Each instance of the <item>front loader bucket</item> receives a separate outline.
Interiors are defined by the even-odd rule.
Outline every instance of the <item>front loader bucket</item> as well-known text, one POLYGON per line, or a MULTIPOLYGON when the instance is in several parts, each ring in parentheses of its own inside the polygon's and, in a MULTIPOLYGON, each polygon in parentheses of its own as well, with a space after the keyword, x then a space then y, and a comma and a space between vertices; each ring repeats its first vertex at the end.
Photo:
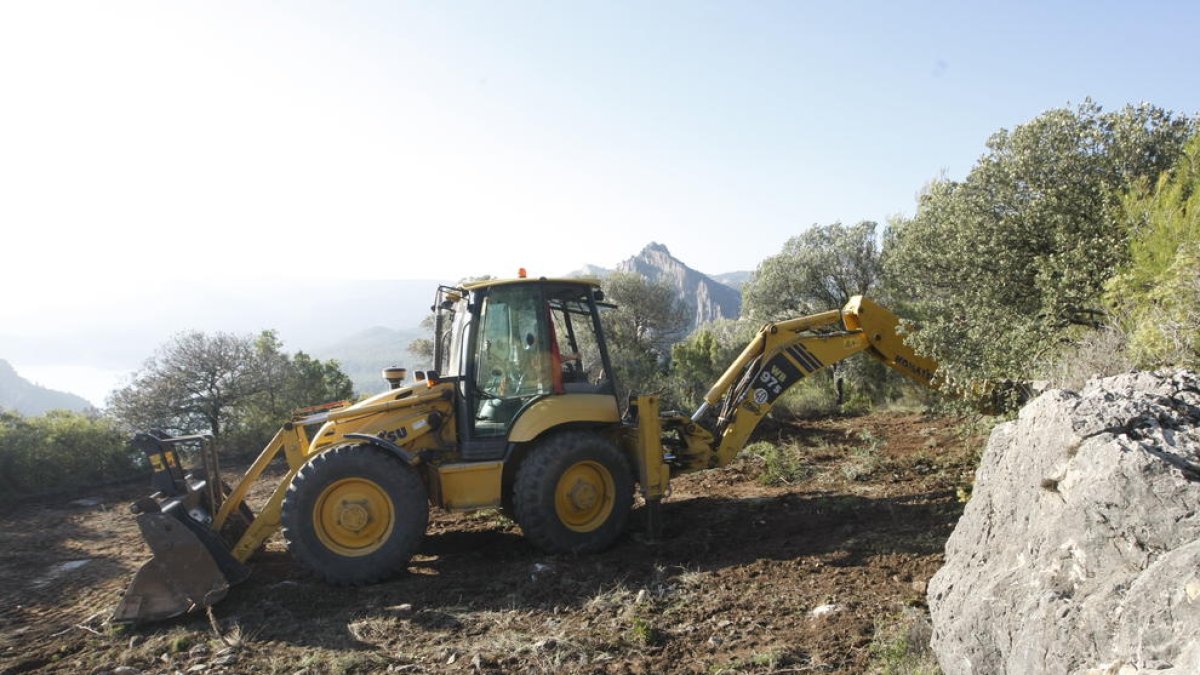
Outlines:
POLYGON ((224 598, 230 586, 244 580, 250 571, 230 555, 218 537, 179 508, 167 511, 142 512, 137 518, 143 537, 154 556, 140 568, 113 615, 112 620, 119 623, 135 623, 161 620, 181 615, 194 609, 208 607, 224 598))

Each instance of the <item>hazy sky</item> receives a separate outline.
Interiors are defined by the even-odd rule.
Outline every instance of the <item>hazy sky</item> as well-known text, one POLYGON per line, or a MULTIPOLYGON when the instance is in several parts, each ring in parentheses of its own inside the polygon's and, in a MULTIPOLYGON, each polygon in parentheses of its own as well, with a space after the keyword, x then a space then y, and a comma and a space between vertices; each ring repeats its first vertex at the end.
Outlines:
POLYGON ((63 326, 61 315, 100 298, 128 298, 130 284, 158 285, 159 279, 354 278, 457 278, 475 274, 560 273, 588 263, 611 265, 656 239, 693 267, 712 273, 751 268, 810 224, 911 215, 918 190, 939 173, 961 178, 982 152, 988 135, 1051 108, 1092 97, 1108 109, 1143 100, 1189 114, 1200 110, 1200 77, 1193 48, 1200 16, 1197 3, 737 2, 85 2, 0 2, 0 280, 7 292, 0 310, 0 331, 18 321, 63 326))

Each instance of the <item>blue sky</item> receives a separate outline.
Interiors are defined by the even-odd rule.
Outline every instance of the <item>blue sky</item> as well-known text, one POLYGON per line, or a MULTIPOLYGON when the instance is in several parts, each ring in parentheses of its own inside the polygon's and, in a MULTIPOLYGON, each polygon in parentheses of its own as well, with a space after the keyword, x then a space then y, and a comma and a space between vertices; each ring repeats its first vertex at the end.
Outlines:
MULTIPOLYGON (((709 273, 750 268, 810 224, 911 214, 918 190, 937 175, 964 176, 992 132, 1027 120, 1045 109, 1093 97, 1108 109, 1143 100, 1190 114, 1200 110, 1200 83, 1189 46, 1196 32, 1198 9, 1186 3, 574 3, 536 2, 376 3, 119 3, 9 3, 0 10, 0 78, 8 103, 0 114, 0 177, 11 192, 0 211, 30 272, 64 256, 80 272, 117 281, 133 276, 115 268, 166 247, 214 261, 241 276, 454 278, 479 273, 505 274, 519 266, 556 273, 590 262, 609 266, 652 240, 664 242, 684 261, 709 273), (310 254, 314 240, 327 249, 357 250, 354 264, 332 264, 310 254), (372 253, 390 250, 400 265, 376 265, 372 253), (263 272, 263 259, 280 257, 294 262, 263 272)), ((203 269, 172 269, 167 275, 195 278, 203 269)))
POLYGON ((0 217, 5 257, 0 282, 15 292, 0 307, 0 331, 35 337, 88 328, 63 319, 101 305, 104 315, 144 314, 148 292, 209 279, 456 279, 477 274, 560 274, 589 263, 611 266, 653 240, 665 243, 683 262, 710 273, 749 269, 811 224, 911 215, 919 190, 938 175, 961 179, 984 150, 988 135, 1089 96, 1108 109, 1143 100, 1189 115, 1200 111, 1200 84, 1194 51, 1200 6, 1193 3, 739 2, 502 2, 176 3, 4 2, 0 7, 0 217))

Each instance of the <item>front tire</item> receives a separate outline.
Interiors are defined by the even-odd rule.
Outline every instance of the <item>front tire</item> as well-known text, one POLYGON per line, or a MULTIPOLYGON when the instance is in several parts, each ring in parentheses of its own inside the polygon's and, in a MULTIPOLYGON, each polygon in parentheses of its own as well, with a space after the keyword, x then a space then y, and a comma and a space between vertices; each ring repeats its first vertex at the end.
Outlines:
POLYGON ((589 553, 603 550, 612 544, 624 530, 632 504, 633 482, 627 462, 612 440, 600 433, 566 432, 552 436, 539 444, 520 466, 514 490, 514 509, 517 521, 527 538, 536 546, 550 553, 589 553))
POLYGON ((337 446, 309 460, 293 478, 284 500, 281 517, 283 536, 293 557, 316 575, 335 585, 357 585, 377 582, 404 570, 423 537, 428 521, 427 489, 415 470, 387 451, 370 445, 337 446))

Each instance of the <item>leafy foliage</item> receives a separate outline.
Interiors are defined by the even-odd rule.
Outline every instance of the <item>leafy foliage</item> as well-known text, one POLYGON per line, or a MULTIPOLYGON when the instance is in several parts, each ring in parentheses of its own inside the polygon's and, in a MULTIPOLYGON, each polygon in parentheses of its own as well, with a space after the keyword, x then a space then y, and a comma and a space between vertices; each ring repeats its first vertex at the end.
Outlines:
POLYGON ((282 352, 282 345, 274 331, 265 331, 256 337, 191 332, 178 335, 161 348, 135 377, 132 383, 110 396, 109 412, 130 429, 161 428, 174 433, 206 432, 249 450, 257 450, 295 408, 352 397, 352 383, 333 360, 321 361, 300 352, 292 356, 282 352))
POLYGON ((669 381, 670 400, 673 406, 690 410, 699 406, 705 394, 740 353, 753 336, 758 325, 748 320, 721 320, 704 325, 682 341, 673 345, 671 349, 671 367, 669 381))
POLYGON ((922 196, 915 217, 895 223, 883 259, 890 296, 901 299, 919 317, 923 328, 910 338, 916 348, 939 359, 942 373, 957 381, 1027 377, 1037 357, 1062 347, 1074 326, 1095 328, 1104 316, 1099 297, 1116 264, 1127 258, 1127 229, 1119 219, 1121 191, 1172 166, 1194 125, 1192 121, 1147 104, 1106 113, 1089 100, 1075 109, 1054 109, 1010 131, 1001 130, 988 141, 987 150, 963 182, 940 180, 930 185, 922 196))
POLYGON ((108 402, 110 412, 133 429, 157 427, 176 433, 209 432, 216 437, 236 419, 237 411, 265 391, 268 379, 264 376, 262 364, 257 363, 254 340, 225 333, 210 335, 196 331, 177 335, 151 358, 128 386, 113 393, 108 402))
POLYGON ((111 419, 91 414, 58 410, 34 417, 25 417, 13 412, 0 412, 0 501, 23 494, 32 494, 130 477, 138 471, 138 455, 129 448, 126 435, 111 419))
POLYGON ((301 351, 290 356, 282 351, 282 344, 274 331, 263 331, 254 341, 254 358, 262 386, 262 392, 235 411, 235 426, 226 433, 226 446, 239 448, 251 452, 259 450, 294 410, 312 405, 353 398, 354 390, 350 377, 341 370, 337 361, 316 359, 301 351))
POLYGON ((664 389, 665 370, 672 344, 681 337, 688 325, 688 311, 670 286, 663 282, 651 282, 636 273, 616 272, 604 280, 603 287, 607 299, 618 306, 606 313, 605 320, 608 350, 616 376, 619 400, 626 401, 630 393, 648 393, 664 389))
POLYGON ((425 316, 420 323, 418 328, 429 337, 421 337, 411 340, 406 349, 422 367, 433 364, 435 357, 435 344, 434 339, 436 315, 432 313, 425 316))
POLYGON ((1149 368, 1165 365, 1200 367, 1200 137, 1200 133, 1191 139, 1173 169, 1164 173, 1154 185, 1141 185, 1130 191, 1122 203, 1127 227, 1132 232, 1129 260, 1107 286, 1106 299, 1128 337, 1128 350, 1136 365, 1149 368))
POLYGON ((803 461, 803 449, 793 441, 785 444, 777 444, 763 441, 759 441, 744 448, 741 454, 757 458, 762 462, 762 472, 758 478, 760 483, 767 486, 790 485, 811 477, 814 472, 812 467, 803 461))
POLYGON ((753 277, 743 289, 744 301, 743 315, 761 321, 789 318, 842 307, 852 296, 869 294, 879 283, 882 271, 880 246, 876 234, 877 223, 864 221, 851 226, 844 226, 840 223, 813 227, 787 241, 781 253, 761 261, 753 277))
MULTIPOLYGON (((759 321, 786 319, 841 308, 855 295, 875 295, 881 288, 883 267, 881 246, 875 222, 863 221, 851 226, 836 223, 812 228, 788 240, 780 253, 764 260, 744 289, 744 316, 759 321)), ((832 388, 834 406, 843 403, 843 393, 858 401, 879 402, 897 397, 905 384, 901 376, 872 359, 856 358, 837 365, 834 371, 817 376, 815 381, 832 388)), ((829 398, 810 390, 804 398, 829 398)))

